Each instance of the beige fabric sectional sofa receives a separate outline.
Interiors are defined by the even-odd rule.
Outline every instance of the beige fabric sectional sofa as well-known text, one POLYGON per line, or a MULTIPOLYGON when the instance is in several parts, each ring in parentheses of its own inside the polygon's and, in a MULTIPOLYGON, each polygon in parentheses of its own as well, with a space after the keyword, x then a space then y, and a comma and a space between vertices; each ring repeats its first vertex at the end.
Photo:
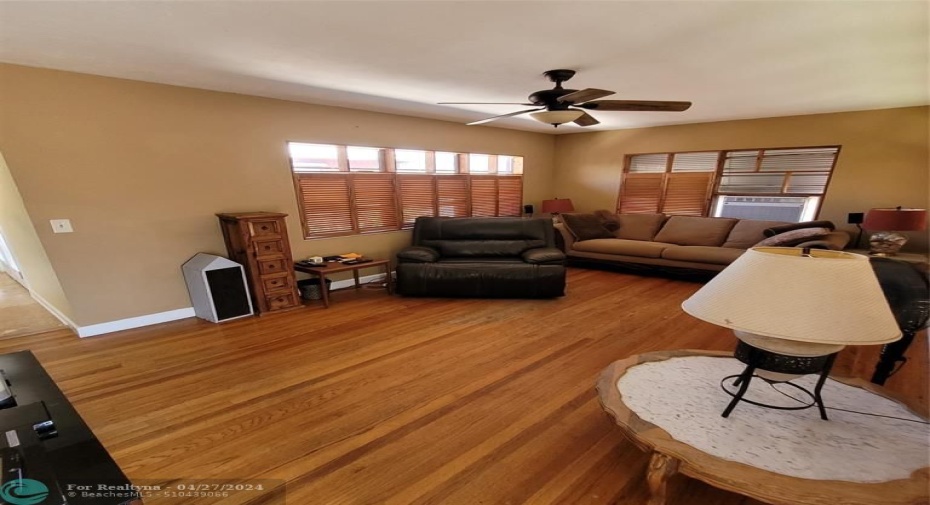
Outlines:
POLYGON ((845 232, 832 230, 832 222, 827 229, 812 224, 806 232, 794 232, 789 235, 813 235, 789 240, 787 228, 804 228, 805 224, 741 219, 680 216, 667 216, 660 214, 609 214, 604 211, 599 211, 602 222, 609 221, 608 232, 604 238, 579 239, 567 224, 574 222, 573 215, 563 216, 564 222, 555 224, 564 241, 564 251, 572 264, 601 263, 693 269, 708 271, 720 271, 750 248, 767 238, 765 232, 772 229, 768 234, 784 238, 783 243, 770 237, 768 245, 777 245, 842 250, 851 237, 845 232))

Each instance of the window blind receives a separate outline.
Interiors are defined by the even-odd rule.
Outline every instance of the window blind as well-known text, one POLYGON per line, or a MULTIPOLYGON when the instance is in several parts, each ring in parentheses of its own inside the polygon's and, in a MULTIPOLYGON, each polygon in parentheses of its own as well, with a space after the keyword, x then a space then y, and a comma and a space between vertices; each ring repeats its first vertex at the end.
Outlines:
POLYGON ((422 216, 436 216, 436 197, 435 176, 411 175, 398 175, 397 179, 400 190, 402 217, 402 227, 411 228, 416 218, 422 216))

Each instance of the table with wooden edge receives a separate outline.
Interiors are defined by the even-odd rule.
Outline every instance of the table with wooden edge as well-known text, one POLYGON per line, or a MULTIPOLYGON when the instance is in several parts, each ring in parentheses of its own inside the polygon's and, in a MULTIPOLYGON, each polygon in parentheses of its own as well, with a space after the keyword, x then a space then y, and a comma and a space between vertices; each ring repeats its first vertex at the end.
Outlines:
MULTIPOLYGON (((928 503, 928 482, 930 478, 930 468, 924 467, 913 472, 909 478, 876 483, 862 483, 833 480, 811 480, 784 475, 716 457, 675 439, 663 429, 642 419, 625 405, 617 386, 618 381, 630 368, 643 363, 662 361, 675 357, 702 356, 733 358, 732 353, 712 351, 678 350, 645 353, 612 363, 599 376, 596 388, 601 406, 634 445, 651 453, 647 474, 647 482, 650 492, 649 505, 667 505, 667 480, 677 472, 716 487, 775 505, 916 505, 928 503)), ((902 404, 916 414, 920 408, 905 399, 895 397, 881 387, 863 380, 830 377, 844 384, 860 388, 902 404)))
POLYGON ((320 266, 308 266, 295 263, 294 268, 295 271, 306 273, 319 278, 323 303, 325 308, 329 308, 329 291, 326 285, 326 276, 332 274, 351 271, 353 275, 355 290, 361 287, 359 276, 359 271, 366 268, 379 267, 383 268, 385 275, 385 284, 388 294, 393 294, 393 281, 391 273, 391 269, 390 260, 384 259, 377 259, 375 260, 353 264, 347 264, 339 262, 327 262, 320 266))

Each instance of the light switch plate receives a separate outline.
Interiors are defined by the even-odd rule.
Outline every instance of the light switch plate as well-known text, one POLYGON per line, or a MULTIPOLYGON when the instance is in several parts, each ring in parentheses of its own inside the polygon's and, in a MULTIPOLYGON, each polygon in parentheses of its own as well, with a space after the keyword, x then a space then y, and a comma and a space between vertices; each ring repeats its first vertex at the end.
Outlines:
POLYGON ((54 233, 69 233, 73 232, 73 229, 69 219, 54 219, 50 221, 54 233))

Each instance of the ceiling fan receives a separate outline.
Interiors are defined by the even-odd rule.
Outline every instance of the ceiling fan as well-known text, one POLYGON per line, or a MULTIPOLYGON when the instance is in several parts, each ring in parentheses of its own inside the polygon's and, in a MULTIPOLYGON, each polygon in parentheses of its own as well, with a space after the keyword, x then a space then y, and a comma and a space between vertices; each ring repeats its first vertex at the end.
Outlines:
POLYGON ((661 111, 676 112, 685 111, 691 106, 691 102, 683 101, 604 100, 597 99, 614 94, 613 91, 591 88, 580 90, 562 88, 562 83, 572 78, 576 72, 568 69, 557 69, 544 72, 543 75, 556 84, 553 89, 536 91, 528 96, 528 103, 442 102, 438 103, 452 105, 467 104, 472 105, 505 104, 532 106, 537 107, 492 117, 469 123, 467 125, 479 125, 500 119, 528 113, 536 120, 556 126, 571 122, 581 126, 599 125, 599 121, 582 109, 605 111, 661 111))

